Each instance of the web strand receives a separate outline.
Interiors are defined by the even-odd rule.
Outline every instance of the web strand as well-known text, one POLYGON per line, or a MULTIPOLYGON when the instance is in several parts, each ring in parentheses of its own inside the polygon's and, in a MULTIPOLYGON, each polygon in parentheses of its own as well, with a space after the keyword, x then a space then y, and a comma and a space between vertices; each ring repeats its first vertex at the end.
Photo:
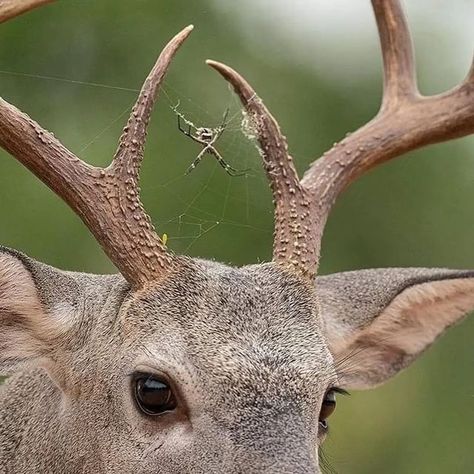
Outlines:
MULTIPOLYGON (((166 233, 171 246, 176 246, 179 253, 185 253, 191 250, 196 243, 218 229, 225 233, 226 226, 242 232, 251 232, 266 238, 271 238, 271 230, 258 226, 252 225, 252 215, 261 207, 252 201, 251 191, 253 187, 267 186, 258 173, 245 177, 233 178, 226 175, 216 162, 202 182, 195 194, 186 198, 173 190, 185 179, 194 184, 203 177, 184 176, 181 172, 159 184, 144 186, 144 191, 156 195, 169 195, 181 208, 177 215, 162 219, 155 219, 157 227, 161 233, 166 233), (210 197, 220 203, 212 212, 203 202, 210 197), (232 214, 236 206, 243 211, 236 219, 232 214)), ((222 122, 222 115, 227 108, 232 111, 227 120, 227 126, 219 144, 222 155, 232 163, 240 163, 243 159, 247 160, 246 165, 252 160, 251 168, 259 170, 259 160, 254 147, 242 133, 242 109, 235 96, 229 88, 228 99, 220 113, 212 113, 200 103, 165 82, 161 90, 162 96, 169 105, 169 120, 174 122, 175 116, 171 109, 178 102, 186 105, 186 113, 190 112, 193 117, 197 117, 194 123, 204 126, 213 126, 222 122)), ((130 98, 129 105, 112 116, 94 136, 79 147, 79 153, 85 152, 93 145, 103 140, 108 132, 127 115, 139 89, 130 87, 46 75, 15 71, 0 70, 0 75, 39 81, 52 81, 83 88, 87 87, 128 94, 130 98)), ((177 133, 176 140, 182 139, 177 133)), ((230 232, 235 236, 235 231, 230 232)))

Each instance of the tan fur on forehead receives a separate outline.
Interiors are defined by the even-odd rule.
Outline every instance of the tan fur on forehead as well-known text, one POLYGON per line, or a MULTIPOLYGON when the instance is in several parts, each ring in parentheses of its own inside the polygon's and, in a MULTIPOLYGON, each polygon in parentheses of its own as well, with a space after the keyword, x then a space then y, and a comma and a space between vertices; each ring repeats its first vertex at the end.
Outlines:
POLYGON ((318 329, 318 318, 314 297, 314 288, 279 266, 271 264, 234 269, 218 263, 197 261, 174 279, 169 279, 151 291, 137 293, 121 308, 121 331, 132 351, 137 350, 153 365, 171 359, 174 366, 187 364, 191 372, 207 374, 204 383, 218 387, 227 387, 223 394, 235 405, 238 399, 238 387, 245 385, 245 390, 241 389, 241 396, 248 392, 263 393, 261 387, 267 387, 267 396, 286 389, 282 381, 293 379, 292 387, 300 384, 301 394, 319 395, 318 386, 326 386, 333 375, 332 358, 318 329))

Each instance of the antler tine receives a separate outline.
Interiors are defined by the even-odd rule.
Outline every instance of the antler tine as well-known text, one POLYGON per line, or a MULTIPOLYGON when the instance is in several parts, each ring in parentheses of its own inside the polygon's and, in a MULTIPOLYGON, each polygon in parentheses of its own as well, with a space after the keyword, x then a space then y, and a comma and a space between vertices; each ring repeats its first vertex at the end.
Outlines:
POLYGON ((309 197, 301 185, 291 156, 288 151, 287 141, 275 119, 253 89, 243 77, 230 67, 216 61, 208 60, 207 64, 219 72, 233 87, 240 99, 246 111, 245 124, 250 134, 255 136, 259 144, 259 149, 263 159, 264 167, 272 190, 275 207, 275 227, 273 256, 275 261, 289 265, 304 273, 308 257, 307 253, 312 248, 308 243, 312 238, 308 221, 310 217, 309 209, 310 205, 309 197))
POLYGON ((292 268, 307 277, 312 278, 318 270, 321 239, 327 218, 337 197, 350 183, 364 172, 380 163, 422 146, 474 133, 474 66, 462 85, 444 94, 422 98, 417 89, 414 58, 409 30, 400 2, 396 0, 371 0, 378 26, 384 66, 384 92, 380 113, 370 122, 332 148, 311 165, 301 181, 292 172, 287 184, 283 171, 279 172, 276 163, 282 160, 286 172, 288 166, 294 169, 287 151, 286 142, 276 122, 243 78, 226 66, 213 62, 208 63, 220 72, 234 87, 254 123, 268 175, 273 189, 276 209, 274 260, 292 268), (291 186, 296 192, 283 194, 282 190, 291 186), (269 173, 268 162, 273 164, 276 173, 269 173))
POLYGON ((21 14, 31 10, 45 4, 50 3, 55 0, 0 0, 0 23, 4 22, 21 14))
POLYGON ((190 25, 172 39, 164 49, 144 85, 122 136, 113 164, 105 169, 92 167, 82 161, 59 142, 53 135, 15 107, 0 98, 0 145, 29 169, 69 205, 82 219, 113 262, 133 287, 143 287, 149 282, 160 278, 175 266, 177 259, 167 252, 166 248, 156 233, 140 201, 138 183, 139 166, 142 160, 147 126, 160 85, 174 55, 192 30, 190 25))
POLYGON ((384 89, 382 110, 388 109, 418 96, 415 61, 411 36, 407 21, 402 6, 398 0, 371 0, 378 28, 382 49, 384 77, 384 89))
POLYGON ((351 135, 347 137, 312 164, 303 177, 302 184, 312 195, 312 199, 319 202, 317 221, 318 235, 322 233, 328 215, 338 195, 354 180, 372 167, 420 147, 473 133, 474 129, 473 70, 461 85, 446 93, 429 97, 422 97, 417 91, 415 76, 415 68, 409 31, 399 0, 371 0, 378 25, 381 47, 384 60, 384 91, 381 109, 378 115, 370 122, 351 135))
POLYGON ((275 194, 283 193, 294 194, 290 187, 300 188, 299 179, 292 158, 289 154, 286 138, 281 132, 279 125, 253 89, 241 75, 231 68, 219 62, 207 60, 207 64, 215 69, 231 84, 239 97, 247 112, 246 125, 250 134, 255 134, 260 146, 265 169, 268 175, 271 185, 274 189, 275 194))
MULTIPOLYGON (((174 260, 157 234, 140 200, 139 177, 140 168, 143 159, 147 130, 153 107, 156 101, 161 84, 175 54, 194 28, 192 24, 180 32, 166 45, 144 83, 119 141, 119 145, 111 164, 105 171, 105 177, 109 182, 108 187, 113 189, 108 197, 114 207, 119 209, 126 227, 111 233, 105 231, 103 239, 119 239, 127 246, 120 256, 122 274, 130 275, 130 279, 144 284, 151 279, 156 279, 163 270, 171 268, 174 260)), ((120 241, 112 243, 111 247, 121 246, 120 241)))
POLYGON ((470 69, 464 82, 463 85, 470 85, 471 87, 474 86, 474 56, 472 61, 470 69))
POLYGON ((147 128, 155 102, 157 98, 159 88, 166 73, 170 63, 179 48, 189 35, 193 29, 193 25, 189 25, 174 37, 166 46, 163 50, 153 68, 145 81, 125 127, 119 142, 119 145, 111 165, 115 172, 122 172, 128 167, 133 168, 134 172, 138 176, 141 163, 143 159, 144 146, 146 139, 147 128))

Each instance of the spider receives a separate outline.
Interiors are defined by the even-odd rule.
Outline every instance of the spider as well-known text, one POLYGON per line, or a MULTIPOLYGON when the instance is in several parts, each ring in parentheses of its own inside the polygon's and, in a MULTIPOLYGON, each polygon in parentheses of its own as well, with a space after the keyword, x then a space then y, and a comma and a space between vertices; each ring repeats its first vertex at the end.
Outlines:
POLYGON ((185 118, 183 114, 177 110, 179 103, 172 108, 178 119, 178 129, 185 135, 201 145, 203 147, 201 151, 186 171, 185 174, 188 174, 197 167, 206 153, 213 155, 218 162, 229 175, 234 177, 246 175, 249 169, 241 170, 237 170, 228 164, 214 146, 225 130, 228 124, 227 120, 229 109, 225 111, 222 122, 219 126, 214 128, 204 127, 196 127, 192 122, 185 118), (184 121, 185 127, 181 126, 184 121))

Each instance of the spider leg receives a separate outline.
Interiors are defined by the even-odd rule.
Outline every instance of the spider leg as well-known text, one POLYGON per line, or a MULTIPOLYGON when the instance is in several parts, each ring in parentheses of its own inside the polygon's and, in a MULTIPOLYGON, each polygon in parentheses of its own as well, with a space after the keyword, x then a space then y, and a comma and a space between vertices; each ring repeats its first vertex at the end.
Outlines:
POLYGON ((227 108, 224 113, 223 118, 222 124, 221 124, 220 128, 225 128, 228 124, 227 120, 228 118, 229 112, 229 108, 227 108))
POLYGON ((205 154, 209 152, 209 151, 208 147, 204 147, 206 148, 203 148, 196 158, 192 163, 187 169, 185 172, 185 175, 189 174, 190 172, 194 170, 201 161, 205 154))
POLYGON ((227 120, 228 120, 229 109, 228 107, 224 113, 222 123, 217 127, 213 129, 198 129, 191 121, 187 120, 183 114, 177 110, 179 103, 171 109, 177 114, 178 128, 181 132, 203 147, 202 149, 195 159, 187 169, 185 173, 186 175, 196 168, 203 158, 206 153, 213 155, 223 169, 231 176, 244 176, 250 169, 238 170, 234 168, 225 161, 214 146, 216 142, 224 132, 228 124, 227 120), (206 137, 202 139, 201 134, 202 131, 206 131, 206 137), (210 137, 207 130, 211 130, 211 134, 210 137), (192 133, 194 129, 197 133, 192 133), (184 121, 185 126, 182 125, 184 121))
POLYGON ((178 119, 178 129, 185 135, 201 145, 206 147, 210 144, 208 142, 204 141, 192 134, 191 129, 194 126, 191 124, 178 113, 177 115, 178 119), (187 125, 188 125, 188 129, 184 128, 183 127, 181 120, 184 120, 187 125))
POLYGON ((197 130, 197 127, 180 112, 176 109, 179 107, 180 103, 178 102, 179 103, 175 106, 170 107, 176 115, 178 120, 178 127, 181 132, 186 135, 192 137, 192 129, 197 130), (187 131, 184 127, 183 129, 182 121, 187 127, 187 131))
POLYGON ((225 130, 228 124, 227 120, 229 112, 229 108, 228 107, 224 113, 222 122, 215 130, 215 140, 219 139, 225 130))
POLYGON ((219 127, 221 128, 216 129, 215 138, 213 141, 214 142, 218 140, 222 135, 225 130, 225 126, 223 127, 219 127))
POLYGON ((233 177, 243 176, 247 174, 250 170, 251 169, 239 170, 238 170, 234 168, 225 161, 217 150, 212 146, 211 145, 207 151, 207 152, 213 155, 220 165, 226 172, 228 174, 233 177))
POLYGON ((178 128, 181 132, 187 136, 192 138, 191 130, 191 126, 188 124, 189 127, 188 130, 184 129, 182 126, 181 120, 182 118, 181 114, 175 111, 177 114, 178 128))

